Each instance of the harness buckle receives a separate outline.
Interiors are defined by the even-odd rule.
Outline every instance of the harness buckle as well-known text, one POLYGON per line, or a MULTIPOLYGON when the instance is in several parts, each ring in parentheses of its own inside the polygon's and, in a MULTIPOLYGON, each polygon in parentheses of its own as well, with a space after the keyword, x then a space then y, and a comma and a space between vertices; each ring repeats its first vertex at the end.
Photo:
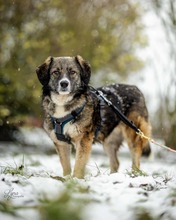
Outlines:
POLYGON ((56 123, 60 125, 62 125, 64 123, 62 122, 57 119, 56 118, 55 123, 56 123))

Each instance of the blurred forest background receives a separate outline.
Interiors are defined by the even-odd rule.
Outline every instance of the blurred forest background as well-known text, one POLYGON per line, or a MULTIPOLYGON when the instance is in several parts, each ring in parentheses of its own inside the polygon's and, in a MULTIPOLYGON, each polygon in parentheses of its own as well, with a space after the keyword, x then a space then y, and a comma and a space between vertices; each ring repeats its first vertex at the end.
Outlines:
MULTIPOLYGON (((35 69, 49 56, 74 56, 79 54, 89 61, 92 67, 92 74, 94 79, 98 76, 99 85, 114 81, 118 83, 120 78, 124 83, 128 76, 139 72, 146 65, 139 52, 142 48, 147 47, 147 37, 145 33, 145 25, 143 22, 143 15, 146 9, 146 2, 134 0, 63 0, 29 0, 27 1, 15 0, 0 1, 0 105, 0 140, 12 140, 14 130, 23 125, 34 126, 42 126, 42 110, 40 106, 41 87, 36 76, 35 69)), ((148 2, 148 11, 152 8, 159 18, 163 27, 163 31, 167 36, 170 49, 168 53, 169 59, 165 74, 170 75, 170 82, 165 85, 164 91, 158 94, 159 103, 154 123, 152 122, 154 135, 164 139, 167 144, 176 148, 176 9, 175 0, 154 0, 148 2), (161 135, 161 128, 165 129, 161 135)))

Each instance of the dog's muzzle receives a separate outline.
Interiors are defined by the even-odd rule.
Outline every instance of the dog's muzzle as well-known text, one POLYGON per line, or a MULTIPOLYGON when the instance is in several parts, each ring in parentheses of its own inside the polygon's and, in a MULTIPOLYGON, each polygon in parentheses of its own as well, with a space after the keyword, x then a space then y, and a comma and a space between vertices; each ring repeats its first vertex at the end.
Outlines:
POLYGON ((70 83, 71 82, 67 79, 61 79, 63 80, 59 81, 58 88, 58 92, 61 94, 69 94, 71 90, 70 83))

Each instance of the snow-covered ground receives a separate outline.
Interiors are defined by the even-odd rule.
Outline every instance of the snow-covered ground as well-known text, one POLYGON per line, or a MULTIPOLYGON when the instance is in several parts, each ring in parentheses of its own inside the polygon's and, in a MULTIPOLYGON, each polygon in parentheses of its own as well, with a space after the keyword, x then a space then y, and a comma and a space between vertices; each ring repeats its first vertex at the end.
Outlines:
MULTIPOLYGON (((141 162, 141 168, 143 172, 139 175, 134 176, 130 170, 131 160, 127 147, 123 146, 120 150, 119 154, 120 160, 120 169, 118 173, 113 174, 109 174, 108 160, 102 149, 101 145, 94 145, 92 155, 87 166, 87 173, 84 180, 80 180, 72 177, 68 177, 63 182, 61 166, 57 154, 48 154, 48 148, 52 149, 51 142, 47 138, 42 131, 38 131, 26 133, 26 142, 31 145, 30 140, 36 140, 30 148, 23 146, 10 144, 0 143, 0 149, 1 153, 0 160, 0 219, 6 220, 19 219, 48 219, 43 217, 47 213, 47 208, 44 208, 45 214, 41 211, 42 201, 52 201, 57 199, 65 193, 69 194, 71 203, 69 204, 75 211, 78 205, 81 209, 79 210, 82 220, 115 220, 119 219, 123 220, 150 219, 176 219, 176 166, 175 162, 176 155, 153 145, 152 148, 155 156, 149 159, 143 158, 141 162), (40 142, 36 139, 38 135, 40 142)), ((74 165, 74 154, 72 157, 72 165, 74 165)), ((62 218, 52 218, 53 219, 64 219, 62 218)), ((68 212, 66 208, 64 212, 68 212)))

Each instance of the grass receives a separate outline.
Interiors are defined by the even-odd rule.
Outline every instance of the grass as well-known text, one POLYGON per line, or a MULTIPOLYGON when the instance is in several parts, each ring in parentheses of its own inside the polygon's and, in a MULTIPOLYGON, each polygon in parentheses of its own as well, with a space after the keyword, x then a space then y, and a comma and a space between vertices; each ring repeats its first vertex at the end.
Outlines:
MULTIPOLYGON (((14 176, 15 175, 26 176, 24 177, 31 178, 29 177, 33 176, 37 174, 28 174, 31 172, 27 172, 27 167, 25 163, 25 158, 23 154, 21 162, 18 166, 14 160, 14 165, 10 165, 12 164, 6 166, 2 165, 0 165, 1 169, 1 174, 10 174, 14 176)), ((30 166, 35 166, 35 167, 40 165, 40 162, 36 161, 31 161, 30 166)), ((48 172, 46 170, 45 173, 48 175, 46 176, 50 176, 48 172)))
POLYGON ((7 200, 5 201, 0 201, 0 212, 7 213, 11 215, 16 216, 16 210, 15 206, 12 206, 10 202, 7 200))
POLYGON ((84 184, 79 182, 80 181, 75 178, 70 176, 70 178, 65 181, 65 185, 68 192, 73 193, 82 193, 80 194, 85 193, 89 193, 90 191, 90 190, 89 186, 85 185, 84 184))
POLYGON ((67 180, 65 178, 58 176, 54 176, 50 175, 51 178, 62 182, 65 182, 67 180))
POLYGON ((32 207, 32 209, 36 208, 35 209, 39 207, 37 206, 29 206, 17 205, 13 205, 10 200, 3 200, 5 201, 0 201, 0 212, 5 213, 10 215, 19 217, 19 216, 17 212, 18 210, 23 209, 31 209, 32 207))
POLYGON ((11 165, 5 166, 1 166, 1 174, 6 174, 19 175, 24 176, 25 163, 24 158, 24 154, 22 160, 22 161, 20 165, 17 165, 14 160, 15 167, 14 167, 11 165))
POLYGON ((90 194, 90 190, 89 186, 85 185, 83 184, 85 183, 80 183, 76 178, 70 177, 68 180, 64 179, 64 182, 59 176, 59 181, 62 181, 66 188, 64 192, 57 198, 54 200, 49 200, 45 198, 46 199, 39 201, 41 202, 41 206, 39 208, 41 220, 47 220, 54 219, 63 220, 61 219, 67 220, 71 220, 69 219, 76 220, 81 220, 85 205, 95 201, 85 196, 90 194), (79 196, 82 195, 84 196, 79 196))
POLYGON ((149 210, 146 209, 141 207, 142 208, 138 208, 134 210, 135 214, 136 214, 136 218, 134 219, 139 220, 160 220, 157 218, 153 218, 149 211, 149 210))
POLYGON ((62 193, 62 195, 58 198, 56 199, 51 201, 46 199, 42 201, 41 200, 41 205, 39 206, 40 218, 42 220, 49 220, 54 219, 63 220, 71 220, 69 219, 76 220, 80 220, 82 219, 81 216, 82 211, 83 203, 79 202, 74 199, 74 201, 70 194, 66 191, 62 193))
POLYGON ((145 172, 139 169, 134 169, 136 170, 131 169, 133 170, 128 171, 130 170, 126 170, 126 173, 132 178, 138 177, 141 176, 145 176, 145 177, 149 175, 145 172))

